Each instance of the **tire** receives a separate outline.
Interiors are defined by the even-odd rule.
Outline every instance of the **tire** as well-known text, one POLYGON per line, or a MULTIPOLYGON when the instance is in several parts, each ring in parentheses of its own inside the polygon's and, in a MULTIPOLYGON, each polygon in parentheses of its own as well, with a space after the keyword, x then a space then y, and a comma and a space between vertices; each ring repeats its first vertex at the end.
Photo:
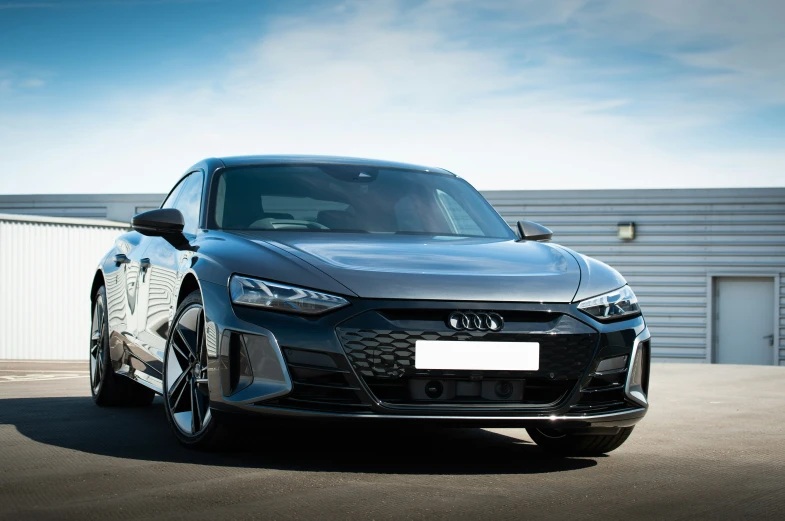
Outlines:
POLYGON ((205 323, 202 299, 199 291, 195 291, 186 297, 177 309, 166 345, 164 361, 163 381, 164 401, 167 420, 174 435, 181 444, 189 448, 198 450, 213 449, 225 435, 226 429, 209 406, 209 386, 206 381, 207 363, 204 329, 205 323))
POLYGON ((155 392, 125 377, 114 374, 109 349, 108 317, 105 287, 101 286, 94 297, 89 357, 90 361, 90 384, 93 401, 100 406, 145 406, 150 404, 155 396, 155 392))
POLYGON ((558 456, 580 456, 584 457, 599 456, 617 449, 625 442, 632 432, 634 427, 623 427, 615 434, 580 434, 570 433, 549 429, 527 428, 527 432, 535 443, 546 452, 558 456))

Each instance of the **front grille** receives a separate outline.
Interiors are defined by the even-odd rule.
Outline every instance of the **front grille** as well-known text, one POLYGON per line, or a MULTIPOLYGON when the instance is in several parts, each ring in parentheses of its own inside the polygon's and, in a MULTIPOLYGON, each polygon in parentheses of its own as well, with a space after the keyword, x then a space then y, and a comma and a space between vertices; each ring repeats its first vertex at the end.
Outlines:
MULTIPOLYGON (((368 329, 352 326, 365 323, 377 324, 382 316, 388 325, 402 325, 389 318, 390 313, 367 312, 372 317, 358 317, 337 327, 337 333, 346 354, 356 373, 380 401, 397 404, 424 403, 411 397, 409 380, 434 378, 443 381, 475 381, 487 379, 523 382, 523 397, 514 403, 526 405, 550 405, 565 399, 586 371, 593 358, 598 340, 598 333, 587 325, 567 315, 547 315, 545 320, 540 313, 535 320, 524 322, 510 321, 511 312, 505 314, 505 330, 500 332, 463 332, 448 330, 444 322, 451 310, 437 311, 430 310, 423 320, 405 319, 407 325, 431 326, 431 329, 368 329), (447 340, 505 342, 538 342, 540 346, 540 369, 536 371, 453 371, 419 370, 415 368, 416 340, 447 340)), ((448 403, 483 404, 489 401, 478 397, 457 397, 448 403)), ((497 401, 509 403, 509 399, 497 401)))

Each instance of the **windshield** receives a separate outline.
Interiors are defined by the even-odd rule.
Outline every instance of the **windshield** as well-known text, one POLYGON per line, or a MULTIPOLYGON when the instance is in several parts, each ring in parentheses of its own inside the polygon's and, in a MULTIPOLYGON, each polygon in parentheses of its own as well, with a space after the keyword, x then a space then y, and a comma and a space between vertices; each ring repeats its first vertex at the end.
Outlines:
POLYGON ((230 168, 217 174, 211 193, 211 227, 229 230, 295 230, 319 232, 343 232, 508 238, 515 238, 513 232, 480 194, 466 182, 450 175, 412 170, 390 169, 352 165, 297 165, 230 168))

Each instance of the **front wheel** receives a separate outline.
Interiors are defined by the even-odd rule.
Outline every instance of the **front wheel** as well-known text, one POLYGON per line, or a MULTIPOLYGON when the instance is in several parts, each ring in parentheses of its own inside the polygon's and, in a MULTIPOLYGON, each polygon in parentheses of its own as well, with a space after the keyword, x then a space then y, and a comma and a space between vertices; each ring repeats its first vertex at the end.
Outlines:
POLYGON ((210 409, 207 376, 207 361, 205 335, 205 318, 201 295, 197 290, 189 295, 178 308, 170 332, 165 352, 163 383, 165 409, 168 421, 178 441, 189 448, 202 449, 211 447, 217 438, 221 427, 210 409))
POLYGON ((622 445, 633 431, 633 427, 624 427, 614 434, 592 434, 572 433, 550 429, 527 428, 528 433, 534 442, 546 452, 559 456, 581 456, 585 457, 598 456, 613 451, 622 445))

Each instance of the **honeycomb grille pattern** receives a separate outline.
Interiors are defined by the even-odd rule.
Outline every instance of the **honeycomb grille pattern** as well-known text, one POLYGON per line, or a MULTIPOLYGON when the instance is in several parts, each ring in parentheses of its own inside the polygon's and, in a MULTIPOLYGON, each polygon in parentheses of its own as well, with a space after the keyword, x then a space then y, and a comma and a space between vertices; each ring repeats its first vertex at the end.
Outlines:
POLYGON ((357 373, 364 377, 395 379, 415 374, 415 341, 420 340, 479 340, 503 342, 538 342, 540 346, 540 370, 530 374, 547 375, 554 374, 553 379, 575 379, 581 377, 591 361, 597 341, 597 333, 552 334, 465 332, 442 332, 356 329, 338 328, 337 332, 347 355, 357 373))

